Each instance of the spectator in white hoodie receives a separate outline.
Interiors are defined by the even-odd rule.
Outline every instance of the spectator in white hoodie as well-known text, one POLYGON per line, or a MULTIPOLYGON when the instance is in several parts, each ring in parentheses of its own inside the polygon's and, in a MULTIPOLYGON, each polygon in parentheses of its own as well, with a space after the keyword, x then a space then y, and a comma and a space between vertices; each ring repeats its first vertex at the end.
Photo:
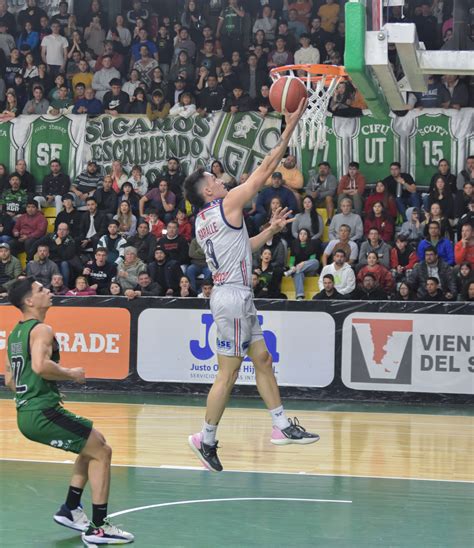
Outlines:
POLYGON ((346 261, 346 252, 340 249, 334 253, 334 262, 331 264, 324 267, 320 275, 319 282, 319 288, 322 292, 324 288, 323 281, 325 275, 330 274, 334 277, 334 288, 342 295, 350 295, 354 290, 356 286, 356 280, 354 272, 350 266, 346 261))
POLYGON ((196 109, 195 100, 192 94, 188 92, 185 92, 180 95, 178 103, 177 103, 170 109, 169 114, 172 116, 179 116, 184 118, 188 118, 196 113, 196 109))
POLYGON ((319 50, 311 45, 311 36, 307 33, 305 33, 300 36, 299 42, 301 46, 295 53, 294 56, 295 64, 320 64, 320 55, 319 50))
POLYGON ((120 79, 121 81, 121 76, 118 70, 112 66, 112 57, 108 55, 104 55, 102 59, 102 69, 95 73, 92 82, 92 87, 96 93, 96 98, 102 101, 106 93, 111 90, 110 83, 112 79, 120 79))

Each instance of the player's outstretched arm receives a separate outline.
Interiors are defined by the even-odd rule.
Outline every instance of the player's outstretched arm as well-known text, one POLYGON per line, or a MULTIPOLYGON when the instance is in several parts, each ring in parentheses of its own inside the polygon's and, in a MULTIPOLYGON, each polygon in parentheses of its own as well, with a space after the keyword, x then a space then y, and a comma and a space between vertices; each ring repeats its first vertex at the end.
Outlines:
POLYGON ((270 226, 263 230, 257 235, 251 238, 250 241, 252 252, 256 251, 262 247, 271 237, 277 233, 282 231, 288 223, 290 223, 295 219, 289 218, 293 212, 287 208, 282 209, 280 206, 274 213, 270 221, 270 226))
POLYGON ((72 381, 80 383, 85 382, 85 373, 83 368, 76 368, 70 369, 62 367, 51 359, 54 335, 51 327, 45 324, 39 324, 32 329, 30 336, 30 347, 32 362, 32 368, 34 372, 46 380, 53 381, 72 381))
POLYGON ((293 113, 285 113, 286 127, 278 142, 271 152, 267 155, 259 166, 249 177, 246 182, 230 191, 224 200, 225 213, 232 211, 241 210, 264 186, 266 181, 273 173, 280 163, 287 149, 291 137, 301 117, 307 106, 307 99, 303 99, 300 103, 298 109, 293 113))

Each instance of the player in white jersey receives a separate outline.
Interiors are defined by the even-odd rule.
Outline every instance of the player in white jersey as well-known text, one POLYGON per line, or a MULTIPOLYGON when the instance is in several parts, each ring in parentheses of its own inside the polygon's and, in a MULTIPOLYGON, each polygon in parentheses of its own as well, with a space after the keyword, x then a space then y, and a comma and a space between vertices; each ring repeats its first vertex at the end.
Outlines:
POLYGON ((209 470, 218 472, 223 469, 217 454, 216 432, 245 355, 249 356, 254 364, 257 388, 271 414, 273 426, 271 442, 277 445, 292 443, 306 444, 318 441, 319 435, 306 432, 297 419, 289 420, 286 416, 272 367, 272 358, 265 344, 253 300, 251 285, 252 252, 258 249, 275 234, 281 231, 289 221, 290 211, 279 209, 271 220, 270 226, 253 238, 249 238, 243 219, 243 208, 264 186, 266 181, 276 169, 285 153, 291 136, 306 106, 306 101, 302 101, 296 113, 286 114, 286 128, 276 146, 244 183, 230 191, 226 190, 223 182, 201 168, 189 176, 185 182, 186 197, 199 211, 196 217, 196 237, 206 256, 207 263, 213 274, 214 288, 211 295, 210 306, 217 329, 218 374, 208 396, 205 421, 201 432, 189 436, 188 441, 191 448, 209 470))

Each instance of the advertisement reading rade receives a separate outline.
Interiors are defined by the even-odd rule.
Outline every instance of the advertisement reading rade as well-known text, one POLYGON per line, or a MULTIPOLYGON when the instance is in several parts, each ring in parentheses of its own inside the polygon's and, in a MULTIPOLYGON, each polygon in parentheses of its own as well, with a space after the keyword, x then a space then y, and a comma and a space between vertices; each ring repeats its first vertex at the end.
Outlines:
MULTIPOLYGON (((138 322, 138 343, 137 368, 139 376, 145 381, 158 382, 213 383, 217 373, 217 343, 216 328, 211 314, 208 310, 148 309, 140 314, 138 322)), ((335 347, 335 322, 329 314, 321 312, 297 312, 265 311, 258 314, 267 346, 273 358, 273 367, 280 386, 326 387, 334 380, 335 347)), ((251 362, 247 357, 242 363, 237 384, 255 384, 255 371, 251 362)))
POLYGON ((370 390, 465 394, 474 394, 474 317, 462 315, 356 313, 348 316, 344 321, 342 347, 342 380, 349 389, 370 390))

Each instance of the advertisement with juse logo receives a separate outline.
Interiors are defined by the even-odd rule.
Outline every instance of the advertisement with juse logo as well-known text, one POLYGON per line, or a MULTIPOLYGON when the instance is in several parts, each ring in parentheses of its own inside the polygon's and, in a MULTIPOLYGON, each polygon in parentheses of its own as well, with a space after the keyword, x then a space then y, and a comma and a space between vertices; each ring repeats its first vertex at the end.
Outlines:
POLYGON ((342 358, 342 380, 348 388, 363 390, 400 391, 465 394, 474 394, 474 320, 473 316, 453 315, 356 313, 348 316, 343 325, 342 358))
MULTIPOLYGON (((138 343, 137 368, 139 376, 145 381, 158 382, 213 383, 218 370, 217 359, 218 348, 227 342, 217 340, 216 326, 211 313, 205 310, 173 310, 147 309, 140 314, 138 322, 138 343)), ((280 386, 324 387, 330 385, 334 378, 335 322, 328 313, 312 312, 265 311, 258 314, 267 347, 272 355, 274 371, 280 386)), ((247 357, 242 363, 237 384, 255 384, 255 372, 251 361, 247 357)))

